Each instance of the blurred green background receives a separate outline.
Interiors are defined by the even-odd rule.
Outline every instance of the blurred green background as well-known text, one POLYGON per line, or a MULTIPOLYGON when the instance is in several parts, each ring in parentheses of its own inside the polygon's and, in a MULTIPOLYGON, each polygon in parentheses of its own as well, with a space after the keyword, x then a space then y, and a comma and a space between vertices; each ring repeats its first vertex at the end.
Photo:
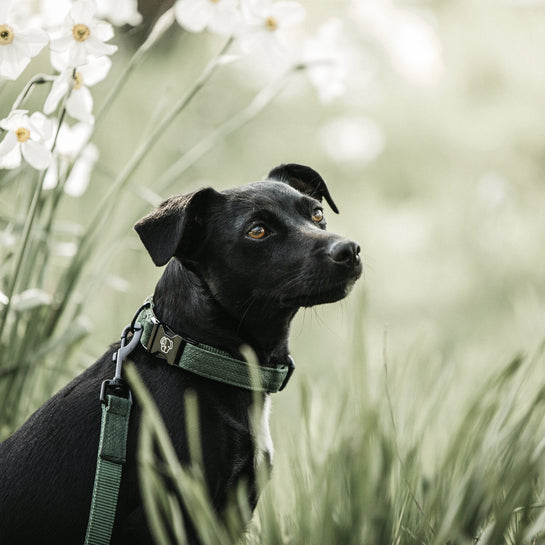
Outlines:
MULTIPOLYGON (((94 361, 119 334, 139 304, 152 291, 161 272, 152 265, 131 226, 162 198, 208 185, 223 189, 262 178, 272 167, 285 161, 309 164, 323 175, 341 212, 339 216, 327 211, 328 227, 361 243, 365 274, 346 301, 300 312, 293 325, 290 345, 298 368, 290 387, 274 399, 272 426, 277 451, 275 481, 280 489, 300 439, 301 415, 310 391, 316 413, 314 425, 327 436, 325 413, 339 411, 348 387, 359 398, 382 403, 391 384, 393 414, 402 442, 403 428, 424 430, 429 443, 422 443, 422 459, 432 461, 455 425, 466 413, 461 409, 485 387, 491 375, 518 354, 533 354, 545 336, 545 62, 545 2, 516 0, 344 1, 306 0, 306 31, 313 31, 333 16, 342 20, 346 69, 346 93, 323 104, 303 72, 295 76, 277 98, 256 118, 223 140, 186 171, 176 183, 158 195, 153 182, 178 156, 248 103, 260 88, 279 73, 273 65, 237 62, 224 66, 165 133, 131 179, 131 186, 117 203, 102 236, 101 255, 94 255, 80 288, 86 322, 91 330, 68 369, 57 366, 55 388, 94 361)), ((209 58, 220 50, 225 40, 207 35, 191 35, 174 28, 129 78, 121 95, 98 125, 94 140, 100 150, 100 160, 87 193, 81 199, 64 198, 61 215, 64 221, 85 224, 93 208, 137 145, 171 104, 191 85, 209 58)), ((120 49, 108 80, 94 87, 95 104, 99 104, 141 38, 138 32, 128 31, 119 36, 120 49)), ((530 397, 545 383, 545 371, 537 365, 523 391, 530 397)), ((4 88, 2 104, 10 105, 16 90, 4 88)), ((1 195, 0 207, 9 209, 9 196, 1 195)), ((55 260, 60 272, 64 258, 55 260)))

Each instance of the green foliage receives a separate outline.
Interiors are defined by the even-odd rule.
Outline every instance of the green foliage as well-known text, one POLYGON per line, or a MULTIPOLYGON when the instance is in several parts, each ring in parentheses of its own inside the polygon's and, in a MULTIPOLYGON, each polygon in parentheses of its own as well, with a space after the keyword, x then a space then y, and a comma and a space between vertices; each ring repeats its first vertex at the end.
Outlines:
MULTIPOLYGON (((545 408, 545 387, 528 395, 529 378, 545 361, 545 353, 542 348, 533 358, 515 359, 492 374, 461 411, 461 420, 448 431, 448 438, 441 444, 429 443, 426 431, 408 427, 400 431, 394 415, 400 392, 390 382, 385 368, 384 393, 375 402, 363 397, 351 386, 361 378, 360 354, 354 354, 354 364, 338 396, 344 402, 333 406, 306 386, 301 389, 301 407, 297 417, 300 429, 291 437, 292 445, 275 471, 273 480, 265 486, 254 520, 242 540, 243 545, 274 545, 323 543, 345 545, 364 543, 450 545, 545 543, 545 506, 544 487, 545 465, 542 415, 545 408), (431 459, 425 452, 431 447, 431 459)), ((173 453, 161 420, 132 368, 129 377, 139 399, 144 405, 144 422, 141 433, 140 458, 142 480, 145 485, 148 512, 160 544, 172 543, 164 536, 181 534, 181 514, 164 483, 165 476, 173 479, 205 544, 237 542, 225 531, 237 518, 228 516, 226 526, 216 520, 207 503, 197 466, 182 470, 173 453), (157 444, 166 463, 158 463, 152 444, 157 444)), ((427 409, 416 402, 414 407, 404 407, 411 413, 427 409)), ((439 418, 430 418, 428 426, 444 426, 439 418)))

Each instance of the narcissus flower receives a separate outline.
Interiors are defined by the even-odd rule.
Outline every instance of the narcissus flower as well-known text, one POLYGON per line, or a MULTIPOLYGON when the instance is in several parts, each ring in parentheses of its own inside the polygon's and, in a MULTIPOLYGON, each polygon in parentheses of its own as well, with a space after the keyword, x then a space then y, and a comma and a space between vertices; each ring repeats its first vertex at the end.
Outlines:
POLYGON ((236 0, 177 0, 175 7, 175 11, 176 19, 182 27, 191 32, 200 32, 207 29, 214 33, 225 35, 232 35, 240 21, 240 17, 236 0))
POLYGON ((49 41, 49 37, 45 31, 39 28, 31 28, 23 30, 12 21, 10 14, 11 1, 2 0, 0 3, 0 79, 4 79, 15 80, 23 71, 29 63, 31 58, 37 55, 49 41))
POLYGON ((276 2, 269 0, 242 0, 241 5, 244 18, 247 23, 238 34, 237 38, 242 49, 248 52, 258 50, 265 54, 275 54, 282 51, 286 44, 285 30, 292 26, 299 24, 307 15, 302 5, 297 2, 288 0, 276 2))
POLYGON ((78 0, 72 7, 64 22, 60 36, 51 40, 50 49, 54 52, 66 54, 67 66, 76 67, 86 63, 91 55, 97 57, 113 54, 117 50, 117 46, 104 43, 114 37, 113 25, 95 18, 96 6, 94 0, 78 0))
MULTIPOLYGON (((71 68, 64 69, 55 80, 53 84, 44 106, 44 112, 49 115, 54 111, 61 100, 68 92, 72 84, 73 86, 72 90, 65 104, 66 109, 69 115, 78 120, 85 122, 92 123, 93 119, 92 111, 93 105, 93 99, 88 87, 93 85, 104 79, 107 75, 111 67, 111 60, 107 57, 92 58, 87 64, 82 65, 75 69, 71 68)), ((52 57, 52 63, 56 69, 54 62, 56 58, 52 57)))
POLYGON ((0 145, 0 168, 15 168, 19 166, 22 158, 35 168, 42 171, 49 165, 51 154, 47 142, 52 133, 52 122, 40 112, 33 113, 30 117, 26 110, 13 110, 8 117, 0 121, 0 128, 8 131, 0 145))

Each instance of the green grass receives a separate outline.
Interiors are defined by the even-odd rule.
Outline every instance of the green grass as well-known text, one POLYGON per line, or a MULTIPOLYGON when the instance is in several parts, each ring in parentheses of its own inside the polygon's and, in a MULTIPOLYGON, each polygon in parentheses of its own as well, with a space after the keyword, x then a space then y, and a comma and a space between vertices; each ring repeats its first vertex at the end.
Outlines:
MULTIPOLYGON (((439 388, 432 398, 424 399, 408 382, 398 382, 384 361, 382 390, 372 399, 362 394, 367 377, 360 353, 355 353, 339 384, 334 390, 318 392, 308 384, 300 383, 298 392, 291 392, 300 400, 298 410, 291 414, 292 423, 280 422, 279 448, 271 482, 265 485, 256 514, 242 541, 243 545, 310 544, 475 544, 545 544, 545 511, 544 482, 545 472, 543 412, 545 408, 545 387, 533 388, 532 379, 545 362, 544 345, 531 357, 514 359, 498 367, 470 396, 456 414, 448 418, 438 410, 451 385, 441 377, 439 367, 430 378, 439 388), (425 424, 420 418, 422 411, 426 415, 425 424), (411 389, 412 399, 408 398, 406 389, 411 389)), ((150 424, 142 429, 142 474, 145 482, 154 482, 154 505, 168 506, 167 492, 158 484, 157 475, 184 475, 179 485, 189 499, 187 507, 197 525, 202 525, 203 543, 232 543, 225 528, 212 522, 194 469, 185 475, 174 459, 167 471, 151 454, 150 441, 157 440, 162 449, 168 448, 168 439, 154 413, 152 401, 144 399, 150 424)), ((161 534, 165 536, 164 527, 180 528, 181 517, 169 511, 168 523, 159 524, 161 534)), ((145 394, 141 384, 135 383, 139 399, 145 394)), ((275 403, 283 403, 280 395, 275 403)))

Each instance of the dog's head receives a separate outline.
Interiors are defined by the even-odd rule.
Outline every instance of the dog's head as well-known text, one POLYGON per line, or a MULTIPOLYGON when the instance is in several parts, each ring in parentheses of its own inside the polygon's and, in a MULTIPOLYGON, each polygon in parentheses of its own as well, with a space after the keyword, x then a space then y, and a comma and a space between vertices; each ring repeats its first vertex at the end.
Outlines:
POLYGON ((324 198, 334 211, 339 213, 323 178, 311 168, 294 164, 275 167, 264 180, 220 192, 209 187, 190 194, 170 198, 136 224, 135 228, 155 264, 161 267, 174 257, 205 282, 210 292, 220 303, 243 313, 254 302, 266 309, 290 309, 335 301, 345 297, 362 270, 358 244, 328 232, 321 202, 324 198))

